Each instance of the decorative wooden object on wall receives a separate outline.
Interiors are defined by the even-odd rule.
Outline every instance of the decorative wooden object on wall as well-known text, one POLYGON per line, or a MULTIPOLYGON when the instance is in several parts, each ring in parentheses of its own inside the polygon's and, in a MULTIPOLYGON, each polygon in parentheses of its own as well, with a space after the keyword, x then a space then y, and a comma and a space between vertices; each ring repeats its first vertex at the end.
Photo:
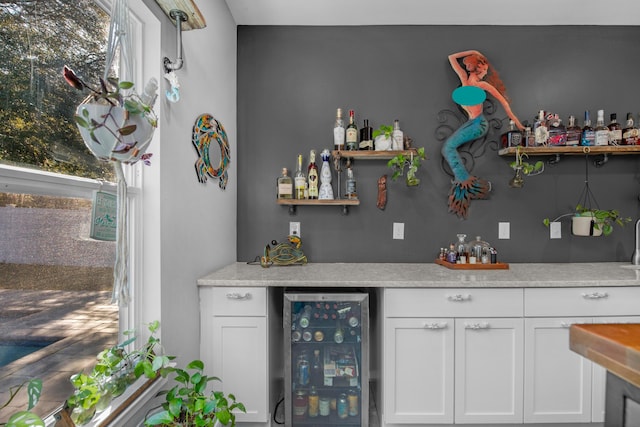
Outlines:
POLYGON ((176 9, 183 11, 188 16, 188 20, 182 22, 182 30, 185 31, 196 29, 201 29, 206 27, 206 21, 196 5, 194 0, 155 0, 167 16, 174 22, 174 19, 170 17, 170 11, 176 9))

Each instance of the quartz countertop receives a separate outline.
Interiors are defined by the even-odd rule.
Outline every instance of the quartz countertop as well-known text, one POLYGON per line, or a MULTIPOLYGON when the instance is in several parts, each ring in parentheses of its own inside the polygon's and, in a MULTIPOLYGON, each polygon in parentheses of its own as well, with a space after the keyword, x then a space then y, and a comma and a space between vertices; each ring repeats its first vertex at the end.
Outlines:
POLYGON ((478 288, 576 287, 640 286, 640 269, 627 263, 512 263, 507 270, 454 270, 432 263, 310 263, 305 265, 287 266, 272 266, 268 268, 242 262, 237 262, 226 266, 197 280, 198 286, 208 287, 360 287, 395 288, 463 287, 478 288))

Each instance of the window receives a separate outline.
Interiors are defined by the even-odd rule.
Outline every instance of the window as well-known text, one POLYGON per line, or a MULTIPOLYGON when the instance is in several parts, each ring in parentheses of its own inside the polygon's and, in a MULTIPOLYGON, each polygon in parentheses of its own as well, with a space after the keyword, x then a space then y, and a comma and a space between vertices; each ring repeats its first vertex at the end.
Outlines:
MULTIPOLYGON (((3 342, 18 336, 30 341, 55 342, 0 369, 0 406, 9 387, 33 375, 44 379, 43 396, 35 410, 44 416, 59 407, 72 391, 68 378, 84 366, 92 366, 97 352, 89 349, 90 344, 99 350, 122 339, 120 332, 130 329, 142 330, 143 323, 160 318, 159 314, 143 308, 138 295, 143 287, 142 242, 143 176, 142 165, 124 166, 129 188, 130 268, 131 304, 122 309, 110 304, 115 243, 89 239, 92 192, 99 190, 115 193, 112 165, 95 160, 83 144, 72 116, 82 97, 81 93, 69 87, 62 78, 62 67, 67 64, 88 83, 97 81, 103 72, 110 3, 106 0, 76 0, 72 8, 63 0, 21 0, 10 2, 0 1, 0 299, 0 354, 3 342), (56 366, 55 360, 67 361, 56 366)), ((158 79, 160 51, 159 22, 142 2, 130 0, 135 60, 134 81, 138 89, 154 73, 158 79)), ((26 399, 16 399, 9 408, 0 411, 0 423, 6 421, 6 415, 26 406, 26 399)))

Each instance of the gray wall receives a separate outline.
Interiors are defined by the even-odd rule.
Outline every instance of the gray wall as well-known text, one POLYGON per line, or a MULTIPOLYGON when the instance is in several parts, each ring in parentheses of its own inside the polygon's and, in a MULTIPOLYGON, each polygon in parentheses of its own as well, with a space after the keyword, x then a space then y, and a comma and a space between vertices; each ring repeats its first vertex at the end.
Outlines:
MULTIPOLYGON (((511 189, 507 184, 513 173, 507 164, 513 159, 498 157, 493 144, 484 144, 485 153, 475 159, 473 173, 494 183, 490 199, 472 202, 468 219, 462 220, 447 212, 447 198, 451 180, 442 168, 441 143, 436 136, 439 110, 456 109, 449 94, 459 83, 446 58, 451 53, 472 48, 482 51, 499 71, 511 99, 511 107, 520 119, 531 121, 539 108, 559 113, 565 122, 571 113, 582 119, 584 110, 590 110, 594 121, 597 108, 605 110, 606 122, 613 111, 623 123, 627 112, 640 112, 638 71, 640 48, 640 27, 499 27, 477 26, 321 27, 280 27, 238 26, 238 186, 237 261, 247 261, 262 253, 264 246, 273 239, 280 241, 287 235, 289 221, 301 221, 303 249, 311 262, 432 262, 439 248, 455 240, 455 234, 479 235, 496 246, 501 262, 556 262, 629 261, 633 250, 634 236, 632 223, 605 238, 571 237, 569 220, 563 220, 561 240, 551 240, 542 220, 572 211, 584 187, 585 158, 564 156, 559 164, 548 167, 542 176, 527 178, 523 189, 511 189), (414 146, 425 147, 428 159, 419 173, 423 184, 412 190, 399 181, 388 184, 388 206, 383 212, 376 208, 377 178, 389 172, 384 161, 358 161, 354 166, 361 206, 351 208, 347 217, 336 207, 301 206, 294 217, 275 202, 275 180, 283 166, 294 170, 296 154, 303 153, 306 163, 310 149, 331 148, 335 108, 354 109, 359 125, 367 117, 374 127, 400 119, 403 131, 414 139, 414 146), (511 223, 511 240, 498 240, 498 225, 503 220, 511 223), (392 223, 405 222, 405 240, 392 240, 392 223)), ((589 167, 590 186, 601 208, 615 208, 636 220, 639 215, 639 156, 615 156, 601 168, 589 167)), ((507 115, 499 108, 494 117, 504 119, 507 115)))

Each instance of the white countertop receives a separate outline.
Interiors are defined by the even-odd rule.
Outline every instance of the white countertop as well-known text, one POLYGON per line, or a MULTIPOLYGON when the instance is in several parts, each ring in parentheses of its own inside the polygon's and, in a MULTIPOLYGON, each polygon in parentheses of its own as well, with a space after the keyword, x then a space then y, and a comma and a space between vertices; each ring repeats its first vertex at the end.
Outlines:
POLYGON ((296 266, 273 266, 266 268, 241 262, 237 262, 224 267, 198 280, 197 286, 222 287, 374 287, 395 288, 450 287, 522 288, 527 287, 573 287, 640 286, 640 269, 627 263, 511 263, 508 270, 453 270, 436 264, 414 263, 314 263, 296 266))

